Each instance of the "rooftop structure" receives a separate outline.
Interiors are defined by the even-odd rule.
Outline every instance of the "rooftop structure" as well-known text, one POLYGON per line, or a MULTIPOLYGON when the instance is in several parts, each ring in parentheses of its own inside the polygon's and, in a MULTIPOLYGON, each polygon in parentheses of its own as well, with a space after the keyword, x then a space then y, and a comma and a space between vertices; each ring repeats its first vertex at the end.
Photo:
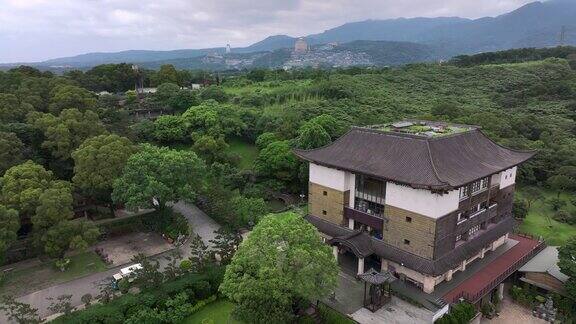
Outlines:
POLYGON ((563 294, 565 293, 563 285, 568 281, 569 277, 562 273, 558 265, 558 247, 551 246, 544 249, 532 259, 518 270, 523 276, 519 279, 532 285, 545 290, 563 294))
POLYGON ((436 190, 450 190, 484 177, 517 166, 532 157, 536 152, 517 151, 503 147, 486 137, 478 127, 427 122, 401 122, 393 124, 364 127, 354 127, 346 134, 332 144, 322 148, 307 151, 295 150, 296 154, 303 159, 323 166, 365 174, 415 188, 422 188, 436 190))

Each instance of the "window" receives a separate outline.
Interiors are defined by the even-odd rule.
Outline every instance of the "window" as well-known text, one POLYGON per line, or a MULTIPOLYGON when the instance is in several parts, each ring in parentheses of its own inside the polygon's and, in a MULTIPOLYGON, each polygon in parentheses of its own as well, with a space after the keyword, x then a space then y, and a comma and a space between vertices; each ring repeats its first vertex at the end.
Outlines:
POLYGON ((322 210, 322 214, 325 215, 327 215, 327 211, 326 210, 322 210))
POLYGON ((404 239, 404 244, 406 245, 410 245, 410 241, 406 239, 404 239))
POLYGON ((477 181, 471 184, 471 190, 473 194, 482 190, 486 189, 488 186, 488 178, 484 178, 482 179, 477 181))
POLYGON ((459 212, 457 218, 457 224, 460 224, 467 220, 468 220, 469 216, 470 215, 464 212, 459 212))
POLYGON ((458 235, 456 235, 456 237, 455 241, 457 242, 462 240, 462 235, 460 234, 458 235))
POLYGON ((412 222, 412 218, 410 217, 406 217, 406 222, 411 223, 412 222))
POLYGON ((326 196, 328 195, 327 191, 323 191, 323 195, 326 196))
POLYGON ((478 232, 480 231, 480 225, 476 225, 472 227, 468 230, 468 235, 471 236, 472 236, 478 232))
POLYGON ((468 197, 469 190, 468 186, 464 186, 466 187, 461 187, 460 190, 460 200, 462 200, 468 197))

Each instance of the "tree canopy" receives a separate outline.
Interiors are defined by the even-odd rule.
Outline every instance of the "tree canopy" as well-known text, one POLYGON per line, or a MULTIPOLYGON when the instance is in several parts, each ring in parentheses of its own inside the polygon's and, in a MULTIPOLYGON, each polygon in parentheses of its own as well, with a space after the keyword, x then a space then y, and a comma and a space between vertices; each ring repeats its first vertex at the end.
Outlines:
POLYGON ((0 132, 0 175, 4 174, 7 169, 22 162, 23 156, 24 145, 20 139, 14 133, 4 132, 0 132))
POLYGON ((20 223, 19 216, 17 211, 13 209, 9 209, 2 205, 0 205, 0 263, 3 263, 4 259, 4 255, 9 246, 17 239, 17 232, 20 227, 20 223))
POLYGON ((237 304, 236 313, 240 319, 250 323, 290 323, 294 317, 293 308, 302 300, 315 300, 326 296, 336 286, 338 266, 329 246, 323 243, 316 229, 299 215, 292 213, 265 216, 254 228, 251 234, 240 246, 226 270, 224 280, 219 290, 237 304))
POLYGON ((125 203, 128 208, 137 208, 164 207, 167 202, 176 201, 182 199, 192 199, 204 183, 205 164, 194 152, 172 150, 165 147, 161 148, 146 144, 140 151, 132 155, 128 160, 121 177, 114 182, 113 201, 125 203))
POLYGON ((41 146, 50 151, 55 158, 65 160, 70 158, 73 151, 80 146, 82 142, 91 137, 105 133, 106 131, 97 114, 91 111, 82 112, 76 109, 64 109, 57 117, 51 114, 35 113, 31 114, 28 118, 30 123, 32 124, 44 134, 44 140, 41 146))
POLYGON ((129 157, 136 152, 136 146, 132 144, 129 139, 112 134, 93 137, 83 142, 77 150, 72 153, 72 157, 74 160, 74 174, 73 181, 74 185, 83 191, 92 195, 99 195, 103 194, 110 195, 114 181, 121 176, 124 167, 129 157))

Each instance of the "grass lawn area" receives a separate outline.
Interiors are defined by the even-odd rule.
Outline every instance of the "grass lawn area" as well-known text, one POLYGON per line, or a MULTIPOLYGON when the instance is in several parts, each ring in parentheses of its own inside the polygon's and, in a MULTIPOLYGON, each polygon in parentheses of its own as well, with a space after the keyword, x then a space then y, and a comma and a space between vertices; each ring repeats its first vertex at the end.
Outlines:
MULTIPOLYGON (((233 153, 238 155, 240 159, 238 166, 241 170, 248 170, 252 168, 255 161, 258 155, 259 151, 257 147, 253 144, 241 138, 233 137, 235 138, 228 139, 227 143, 229 146, 226 151, 229 153, 233 153)), ((172 143, 169 147, 176 150, 192 150, 190 143, 172 143)))
POLYGON ((240 161, 238 167, 243 170, 247 170, 252 168, 254 162, 258 155, 258 149, 255 145, 244 140, 239 138, 233 138, 228 141, 229 147, 227 151, 239 155, 240 157, 240 161))
POLYGON ((0 287, 0 294, 9 293, 13 295, 20 295, 48 287, 58 283, 69 281, 89 274, 104 271, 107 269, 105 265, 95 252, 89 251, 70 257, 71 261, 68 271, 62 272, 58 271, 51 262, 43 263, 20 270, 16 269, 7 273, 0 287))
POLYGON ((242 322, 236 320, 231 318, 231 314, 235 306, 233 303, 227 300, 218 300, 214 302, 209 304, 190 317, 185 320, 182 324, 242 324, 242 322))
MULTIPOLYGON (((576 235, 576 226, 571 225, 555 221, 551 216, 555 213, 550 206, 546 202, 546 200, 556 196, 556 193, 548 191, 542 191, 542 198, 532 203, 528 215, 521 225, 519 230, 522 232, 537 236, 542 236, 549 246, 550 245, 555 246, 562 245, 570 238, 576 235)), ((571 204, 570 199, 571 195, 567 194, 563 194, 559 197, 567 202, 566 209, 572 212, 576 211, 576 207, 571 204)), ((518 196, 522 197, 522 192, 520 191, 518 196)))

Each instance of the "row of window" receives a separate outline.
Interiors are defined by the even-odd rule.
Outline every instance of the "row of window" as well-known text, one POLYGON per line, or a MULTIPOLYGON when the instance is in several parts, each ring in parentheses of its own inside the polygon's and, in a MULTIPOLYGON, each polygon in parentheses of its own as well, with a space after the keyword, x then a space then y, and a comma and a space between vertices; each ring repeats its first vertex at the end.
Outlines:
POLYGON ((476 181, 469 186, 460 187, 459 192, 460 190, 459 195, 461 200, 468 198, 471 195, 469 194, 473 195, 488 188, 488 177, 476 181))

